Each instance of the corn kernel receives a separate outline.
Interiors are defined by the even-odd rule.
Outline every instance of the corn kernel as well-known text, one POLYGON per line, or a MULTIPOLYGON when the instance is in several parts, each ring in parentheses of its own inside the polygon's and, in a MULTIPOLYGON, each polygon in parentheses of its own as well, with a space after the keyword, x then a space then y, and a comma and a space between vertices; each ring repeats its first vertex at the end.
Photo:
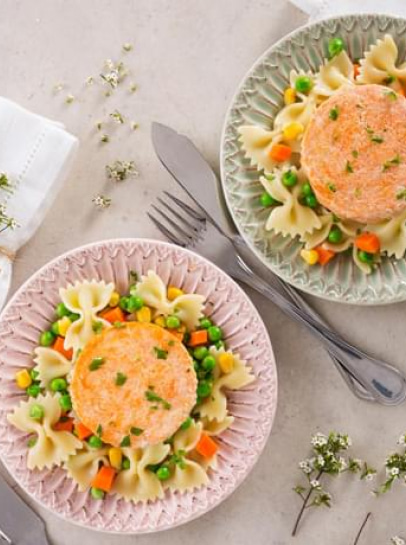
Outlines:
POLYGON ((118 304, 120 299, 120 295, 118 292, 114 291, 113 291, 110 298, 109 305, 111 307, 116 307, 118 304))
POLYGON ((170 302, 171 301, 184 294, 183 290, 174 286, 169 286, 167 292, 167 296, 170 302))
POLYGON ((122 455, 121 449, 116 447, 111 447, 113 448, 110 448, 108 453, 109 457, 109 460, 112 467, 118 470, 121 468, 122 460, 123 456, 122 455))
POLYGON ((299 135, 303 133, 304 129, 304 126, 300 123, 296 122, 292 122, 285 126, 283 130, 283 136, 285 140, 292 140, 296 139, 299 135))
POLYGON ((163 316, 157 316, 159 317, 155 318, 154 323, 159 326, 163 328, 164 328, 166 324, 165 319, 163 316))
POLYGON ((226 352, 221 354, 220 354, 218 358, 218 362, 221 370, 224 373, 229 373, 233 370, 234 366, 234 358, 232 354, 226 352))
POLYGON ((16 378, 16 383, 19 388, 24 389, 28 388, 32 383, 32 379, 27 369, 25 369, 16 373, 15 380, 16 378))
POLYGON ((66 316, 58 320, 58 332, 60 336, 65 337, 67 332, 67 331, 72 323, 70 319, 66 316))
POLYGON ((302 258, 306 263, 310 265, 314 265, 318 263, 319 257, 318 252, 315 250, 308 250, 302 249, 300 253, 300 254, 302 258))
POLYGON ((152 319, 151 310, 149 307, 145 306, 140 309, 141 310, 136 311, 136 317, 139 322, 143 322, 146 323, 151 322, 152 319))
POLYGON ((285 89, 284 95, 284 99, 285 105, 290 105, 296 102, 296 92, 293 88, 289 87, 285 89))

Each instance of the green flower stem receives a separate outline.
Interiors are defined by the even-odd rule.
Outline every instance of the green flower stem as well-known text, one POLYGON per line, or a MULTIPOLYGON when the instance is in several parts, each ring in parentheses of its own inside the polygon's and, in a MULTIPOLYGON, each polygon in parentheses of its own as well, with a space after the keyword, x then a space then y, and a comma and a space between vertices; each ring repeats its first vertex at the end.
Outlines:
MULTIPOLYGON (((293 529, 292 533, 292 537, 296 536, 299 525, 304 513, 304 512, 308 505, 308 503, 315 489, 311 487, 310 488, 307 494, 304 498, 303 504, 301 510, 300 510, 293 529)), ((316 477, 317 482, 318 481, 323 473, 323 470, 320 470, 316 477)))
POLYGON ((359 541, 363 531, 368 521, 372 514, 370 511, 366 516, 360 528, 356 537, 353 545, 357 545, 359 541))

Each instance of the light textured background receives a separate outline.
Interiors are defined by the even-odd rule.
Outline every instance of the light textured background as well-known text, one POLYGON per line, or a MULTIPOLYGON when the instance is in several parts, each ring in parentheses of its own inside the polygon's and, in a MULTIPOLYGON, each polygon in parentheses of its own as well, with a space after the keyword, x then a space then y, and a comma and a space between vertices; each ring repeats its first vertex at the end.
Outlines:
MULTIPOLYGON (((52 257, 83 243, 119 236, 161 237, 144 215, 150 203, 164 188, 176 191, 174 183, 155 158, 149 135, 151 120, 160 120, 189 135, 217 170, 222 122, 236 85, 256 58, 277 39, 305 22, 305 17, 285 0, 38 0, 1 0, 0 5, 0 93, 37 112, 64 122, 81 140, 80 153, 70 177, 39 231, 20 253, 15 268, 13 290, 52 257), (123 42, 133 42, 135 51, 124 56, 140 89, 132 96, 126 83, 116 97, 105 99, 98 88, 85 89, 83 82, 88 75, 97 75, 104 58, 118 58, 123 42), (133 134, 128 127, 114 127, 111 144, 102 147, 93 125, 116 107, 141 127, 133 134), (136 160, 141 177, 118 186, 105 185, 104 165, 117 158, 136 160), (114 202, 111 209, 100 213, 93 209, 91 197, 101 190, 110 194, 114 202), (69 85, 60 95, 53 95, 52 88, 59 80, 69 85), (69 91, 78 96, 76 103, 66 107, 63 98, 69 91)), ((354 453, 379 466, 406 428, 406 407, 385 408, 362 403, 350 394, 320 346, 309 335, 282 315, 272 304, 249 292, 268 326, 278 362, 280 398, 276 422, 266 450, 248 480, 219 508, 193 523, 162 534, 137 538, 103 535, 71 525, 36 507, 46 521, 51 542, 57 545, 80 543, 88 545, 142 545, 209 544, 302 545, 351 545, 366 513, 371 509, 374 515, 360 544, 386 545, 392 535, 406 533, 403 509, 406 491, 399 487, 384 499, 373 498, 369 486, 344 477, 330 486, 335 496, 334 509, 309 512, 295 541, 289 535, 300 503, 291 490, 299 478, 297 462, 308 454, 309 436, 316 430, 349 432, 355 443, 354 453)), ((404 318, 405 304, 381 308, 358 308, 313 301, 339 331, 364 348, 406 370, 404 318)))

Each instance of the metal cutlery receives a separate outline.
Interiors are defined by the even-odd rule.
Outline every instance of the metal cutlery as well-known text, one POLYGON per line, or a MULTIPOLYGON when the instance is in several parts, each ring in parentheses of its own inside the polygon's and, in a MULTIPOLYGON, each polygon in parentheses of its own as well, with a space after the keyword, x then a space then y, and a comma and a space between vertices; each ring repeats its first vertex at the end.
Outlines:
MULTIPOLYGON (((268 279, 270 275, 268 270, 254 258, 241 238, 233 233, 229 223, 225 229, 220 207, 207 187, 208 183, 216 183, 216 176, 210 167, 190 140, 167 127, 153 123, 153 142, 158 155, 164 165, 198 205, 199 212, 191 208, 169 194, 170 204, 161 202, 161 208, 155 207, 155 215, 149 214, 161 230, 172 241, 184 246, 195 246, 204 231, 206 217, 216 227, 218 244, 221 238, 221 251, 229 256, 223 267, 230 275, 247 283, 268 297, 290 315, 305 324, 325 343, 333 360, 347 383, 357 396, 363 399, 373 400, 389 405, 399 404, 406 396, 405 379, 399 371, 391 366, 368 356, 339 337, 337 333, 333 332, 302 297, 292 288, 272 274, 273 286, 265 282, 252 271, 262 267, 261 275, 268 279), (232 252, 234 253, 234 260, 229 259, 232 252), (178 214, 181 208, 184 215, 178 214)), ((213 235, 209 236, 212 244, 213 235)), ((215 261, 219 254, 213 256, 215 261)))

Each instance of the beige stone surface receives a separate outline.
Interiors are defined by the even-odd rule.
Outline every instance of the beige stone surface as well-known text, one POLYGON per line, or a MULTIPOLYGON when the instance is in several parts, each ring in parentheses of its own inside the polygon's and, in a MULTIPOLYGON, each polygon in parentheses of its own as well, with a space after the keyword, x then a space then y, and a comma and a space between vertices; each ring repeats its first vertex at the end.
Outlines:
MULTIPOLYGON (((189 135, 217 170, 220 138, 225 111, 237 84, 255 59, 273 42, 306 21, 304 16, 284 0, 4 0, 0 1, 0 93, 41 114, 61 121, 81 139, 80 154, 65 186, 38 232, 20 253, 15 268, 13 291, 42 265, 59 254, 84 243, 114 237, 161 237, 144 215, 150 203, 164 189, 178 191, 170 176, 163 170, 153 152, 149 134, 151 121, 159 120, 189 135), (105 98, 98 87, 85 88, 84 81, 90 75, 97 75, 105 58, 118 59, 124 42, 133 42, 134 50, 124 56, 139 90, 131 94, 126 83, 115 97, 105 98), (116 158, 136 160, 141 176, 116 187, 105 183, 104 166, 116 158), (112 125, 111 143, 102 146, 94 126, 116 107, 129 119, 139 123, 138 131, 112 125), (90 202, 97 192, 107 193, 114 199, 111 209, 98 213, 90 202), (53 94, 53 86, 62 81, 67 87, 59 94, 53 94), (63 102, 68 92, 78 97, 70 106, 63 102)), ((322 348, 304 331, 258 295, 248 291, 269 328, 278 363, 280 399, 276 420, 269 442, 258 464, 242 486, 217 509, 189 525, 154 536, 133 537, 104 535, 72 525, 35 506, 47 524, 51 543, 58 545, 130 545, 224 544, 243 545, 351 545, 366 513, 372 509, 373 516, 359 545, 386 545, 392 535, 406 533, 403 508, 406 492, 400 486, 387 497, 376 500, 370 493, 371 486, 353 481, 345 476, 330 486, 334 496, 334 509, 309 512, 296 539, 289 536, 300 503, 291 490, 300 477, 296 463, 308 454, 308 441, 313 431, 337 429, 351 434, 357 455, 380 467, 406 426, 406 407, 386 408, 360 402, 347 390, 322 348)), ((377 308, 356 308, 319 301, 313 302, 342 333, 364 348, 406 370, 404 322, 406 304, 377 308)))

